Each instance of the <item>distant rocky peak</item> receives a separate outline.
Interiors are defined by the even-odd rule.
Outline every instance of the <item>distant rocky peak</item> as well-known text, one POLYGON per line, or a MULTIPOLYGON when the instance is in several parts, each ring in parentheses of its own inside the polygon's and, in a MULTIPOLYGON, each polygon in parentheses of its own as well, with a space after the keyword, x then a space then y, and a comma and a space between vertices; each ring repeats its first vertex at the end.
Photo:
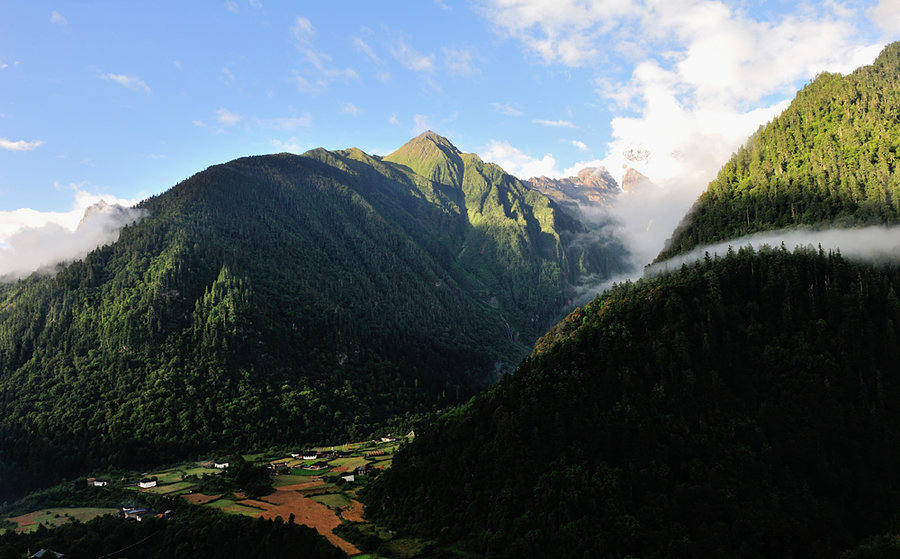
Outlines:
POLYGON ((105 200, 100 200, 85 209, 83 216, 79 223, 79 227, 90 220, 100 216, 117 218, 120 217, 125 218, 129 213, 126 208, 118 204, 109 205, 105 200))
POLYGON ((587 186, 618 190, 618 185, 615 179, 604 166, 597 167, 587 167, 578 172, 576 178, 581 182, 582 186, 587 186))
POLYGON ((577 175, 559 179, 553 179, 543 176, 529 179, 524 182, 532 188, 560 201, 576 202, 582 204, 605 206, 610 206, 621 191, 617 182, 604 166, 597 167, 587 167, 578 172, 577 175))
POLYGON ((622 190, 625 192, 634 192, 642 189, 648 186, 655 186, 653 182, 643 174, 631 167, 628 167, 622 181, 622 190))

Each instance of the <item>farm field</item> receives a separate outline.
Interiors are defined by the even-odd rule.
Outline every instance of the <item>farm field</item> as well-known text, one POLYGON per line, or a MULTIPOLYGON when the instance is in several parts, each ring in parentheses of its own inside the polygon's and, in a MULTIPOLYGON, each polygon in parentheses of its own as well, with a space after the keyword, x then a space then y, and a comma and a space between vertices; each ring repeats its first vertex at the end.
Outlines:
POLYGON ((334 510, 312 498, 302 495, 299 490, 305 483, 298 486, 285 486, 277 489, 274 493, 256 500, 247 499, 238 503, 242 505, 250 505, 259 509, 264 509, 256 515, 268 519, 274 519, 279 517, 286 521, 293 516, 294 522, 314 528, 334 545, 352 557, 362 552, 354 545, 333 533, 334 529, 340 524, 341 520, 334 510))
POLYGON ((84 522, 101 515, 117 513, 117 509, 111 508, 79 507, 75 508, 48 508, 7 519, 19 525, 16 532, 30 532, 35 530, 42 524, 50 528, 59 526, 73 520, 84 522))
MULTIPOLYGON (((229 489, 206 476, 219 476, 226 471, 209 467, 212 462, 192 462, 139 474, 124 476, 112 485, 137 495, 144 494, 180 498, 193 505, 210 507, 225 513, 295 522, 315 529, 335 546, 351 556, 360 556, 362 552, 353 544, 333 532, 344 520, 365 525, 363 506, 356 498, 356 491, 367 483, 367 475, 377 475, 378 471, 390 466, 393 455, 401 443, 395 442, 368 441, 363 443, 322 448, 316 460, 305 460, 265 453, 247 455, 257 467, 266 467, 274 492, 252 499, 234 487, 229 489), (136 480, 145 478, 156 479, 156 487, 139 488, 136 480), (354 474, 355 481, 345 483, 340 476, 354 474), (327 466, 317 470, 302 469, 316 463, 327 466), (335 456, 336 452, 353 453, 349 456, 335 456)), ((21 532, 32 532, 43 526, 53 528, 75 520, 84 522, 101 515, 118 513, 120 509, 87 507, 50 507, 3 519, 10 522, 6 529, 21 532)))
POLYGON ((161 495, 175 494, 182 492, 186 492, 198 486, 196 483, 190 482, 179 481, 165 485, 159 485, 145 490, 148 492, 161 495))

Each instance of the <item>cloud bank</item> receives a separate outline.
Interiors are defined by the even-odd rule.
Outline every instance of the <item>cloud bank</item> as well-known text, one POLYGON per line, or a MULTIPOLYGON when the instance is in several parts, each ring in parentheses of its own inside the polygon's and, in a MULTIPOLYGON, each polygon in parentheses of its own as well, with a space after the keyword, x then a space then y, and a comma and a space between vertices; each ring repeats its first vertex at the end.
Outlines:
POLYGON ((72 209, 67 212, 41 212, 26 208, 10 211, 0 211, 0 281, 11 281, 24 277, 36 271, 52 271, 56 265, 81 259, 96 248, 116 241, 122 228, 147 216, 146 210, 130 208, 136 202, 108 196, 104 197, 81 190, 76 187, 74 191, 75 197, 72 209), (108 205, 103 199, 112 200, 108 205))
POLYGON ((656 276, 680 269, 683 264, 690 265, 705 258, 707 253, 711 257, 724 257, 730 248, 736 251, 743 247, 751 246, 755 251, 764 246, 779 247, 784 244, 785 248, 791 251, 798 247, 838 252, 848 260, 872 264, 900 263, 900 227, 871 226, 863 228, 818 230, 803 228, 762 232, 700 247, 662 262, 657 263, 596 283, 583 286, 576 304, 582 305, 614 284, 656 276))
POLYGON ((763 246, 778 247, 783 244, 789 250, 799 247, 821 248, 826 251, 839 251, 842 256, 850 260, 875 264, 890 262, 900 262, 900 227, 871 226, 866 228, 817 230, 807 229, 792 229, 758 233, 731 240, 704 246, 662 262, 648 266, 645 271, 645 275, 653 275, 680 268, 683 263, 690 264, 705 257, 707 253, 712 257, 717 255, 723 257, 730 247, 736 250, 741 247, 751 246, 756 250, 763 246))
MULTIPOLYGON (((481 9, 499 35, 517 41, 541 63, 607 76, 594 78, 599 103, 607 103, 613 115, 610 125, 611 139, 602 158, 580 161, 562 170, 553 154, 526 154, 502 139, 491 141, 479 154, 521 178, 543 175, 555 178, 576 175, 581 168, 604 165, 620 183, 627 166, 637 169, 661 188, 644 200, 623 197, 620 222, 637 255, 652 258, 724 162, 756 130, 784 110, 799 87, 822 71, 846 73, 873 60, 885 44, 859 34, 868 17, 889 32, 900 28, 884 21, 900 21, 900 1, 884 0, 868 10, 834 2, 820 3, 815 10, 802 3, 775 20, 767 10, 722 0, 617 0, 598 2, 575 0, 486 0, 481 9)), ((584 123, 575 118, 565 122, 584 130, 604 123, 584 123)), ((549 126, 550 121, 533 122, 549 126)))

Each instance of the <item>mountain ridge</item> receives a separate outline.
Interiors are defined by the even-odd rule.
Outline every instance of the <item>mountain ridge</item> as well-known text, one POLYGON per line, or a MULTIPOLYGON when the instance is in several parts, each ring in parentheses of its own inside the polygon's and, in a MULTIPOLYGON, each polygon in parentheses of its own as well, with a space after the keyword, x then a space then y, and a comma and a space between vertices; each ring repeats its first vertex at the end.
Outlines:
POLYGON ((470 396, 527 353, 529 344, 562 313, 581 275, 599 273, 616 260, 605 248, 572 242, 584 226, 498 168, 466 157, 460 181, 447 185, 412 172, 408 167, 354 149, 334 151, 315 149, 303 155, 282 154, 241 158, 211 167, 136 206, 149 216, 122 229, 118 239, 48 277, 36 275, 0 289, 0 435, 6 443, 0 461, 0 493, 6 496, 66 472, 118 465, 141 467, 209 450, 365 436, 389 420, 398 425, 470 396))

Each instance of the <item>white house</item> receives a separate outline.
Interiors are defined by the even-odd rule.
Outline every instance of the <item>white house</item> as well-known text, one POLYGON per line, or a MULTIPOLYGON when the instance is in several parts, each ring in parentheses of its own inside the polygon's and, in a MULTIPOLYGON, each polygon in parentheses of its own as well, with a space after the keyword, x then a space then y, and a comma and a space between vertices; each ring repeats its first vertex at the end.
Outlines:
POLYGON ((145 489, 155 487, 157 486, 157 480, 155 479, 145 479, 147 478, 140 480, 139 484, 139 487, 145 489))

